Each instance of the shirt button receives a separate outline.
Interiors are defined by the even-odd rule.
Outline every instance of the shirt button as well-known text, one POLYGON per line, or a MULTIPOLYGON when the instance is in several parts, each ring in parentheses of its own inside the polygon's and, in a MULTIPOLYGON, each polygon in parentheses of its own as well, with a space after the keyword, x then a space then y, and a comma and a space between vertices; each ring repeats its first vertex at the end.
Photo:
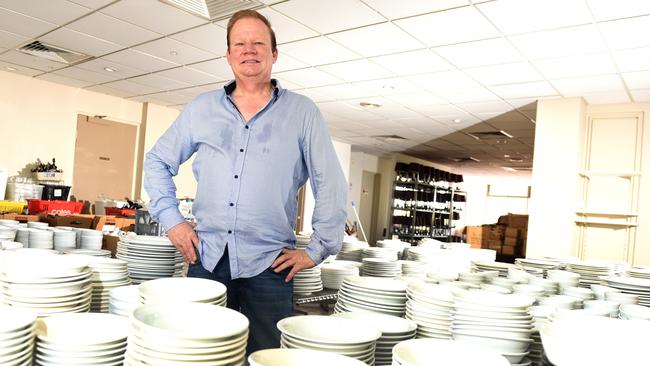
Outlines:
POLYGON ((234 203, 230 202, 232 203, 229 203, 229 206, 232 206, 230 207, 234 206, 234 203))
POLYGON ((247 125, 246 124, 245 129, 249 129, 249 126, 247 125))
POLYGON ((241 149, 238 151, 243 152, 244 152, 244 149, 241 149))
POLYGON ((232 230, 228 230, 228 234, 232 234, 232 230))
POLYGON ((239 176, 238 175, 234 175, 234 178, 237 179, 238 179, 239 176))

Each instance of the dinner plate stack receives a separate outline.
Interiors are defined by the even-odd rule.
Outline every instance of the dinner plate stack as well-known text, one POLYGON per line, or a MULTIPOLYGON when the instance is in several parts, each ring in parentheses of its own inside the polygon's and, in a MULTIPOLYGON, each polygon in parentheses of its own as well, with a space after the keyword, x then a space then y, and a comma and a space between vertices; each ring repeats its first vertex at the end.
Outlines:
POLYGON ((58 251, 63 252, 70 249, 75 249, 77 244, 76 241, 76 234, 73 230, 57 229, 52 228, 52 232, 54 233, 53 242, 54 249, 58 251))
POLYGON ((321 265, 321 278, 324 288, 333 289, 339 289, 345 277, 352 276, 359 276, 359 268, 362 263, 347 261, 337 261, 321 265))
POLYGON ((32 360, 34 341, 34 332, 36 319, 35 315, 15 308, 0 306, 0 365, 6 365, 25 366, 32 365, 32 360))
POLYGON ((244 365, 249 323, 248 319, 240 313, 225 307, 201 303, 181 303, 167 304, 160 303, 143 305, 135 309, 131 318, 131 332, 129 336, 124 366, 161 365, 222 365, 235 366, 244 365))
POLYGON ((109 291, 109 313, 126 317, 130 317, 134 310, 141 305, 138 285, 130 285, 126 286, 122 286, 113 288, 109 291))
POLYGON ((111 252, 110 250, 100 249, 69 249, 64 251, 65 254, 75 254, 92 256, 99 257, 111 257, 111 252))
POLYGON ((221 306, 226 306, 227 300, 227 290, 225 286, 217 281, 201 278, 176 277, 178 278, 164 278, 147 281, 139 285, 138 290, 139 299, 142 304, 165 303, 190 302, 211 304, 221 306))
POLYGON ((455 310, 452 328, 453 338, 458 341, 479 345, 488 346, 503 355, 513 364, 518 364, 529 352, 529 348, 533 340, 531 336, 534 331, 534 322, 529 310, 530 306, 536 301, 532 297, 514 294, 506 295, 483 291, 460 291, 455 293, 455 310))
POLYGON ((323 284, 321 278, 321 266, 316 266, 308 269, 304 269, 295 274, 293 281, 294 287, 294 294, 300 294, 305 295, 324 290, 323 289, 323 284))
POLYGON ((350 357, 328 352, 318 351, 307 349, 283 349, 278 348, 274 349, 266 349, 254 352, 248 358, 249 366, 302 366, 306 365, 315 366, 365 366, 366 364, 361 361, 350 357))
POLYGON ((408 299, 406 311, 406 318, 414 321, 417 325, 417 338, 436 338, 449 339, 451 336, 450 328, 452 324, 452 317, 454 306, 451 287, 440 285, 421 282, 413 282, 408 285, 407 292, 408 299))
POLYGON ((296 236, 296 247, 299 249, 305 249, 308 245, 311 239, 311 235, 299 234, 297 235, 296 236))
POLYGON ((26 223, 28 228, 33 228, 43 230, 47 230, 49 226, 50 225, 46 222, 34 221, 30 221, 26 223))
POLYGON ((109 309, 110 298, 109 293, 112 288, 128 285, 132 282, 128 276, 127 264, 124 260, 93 256, 83 256, 88 259, 90 268, 92 269, 92 298, 90 312, 96 312, 107 313, 109 309))
POLYGON ((560 282, 552 279, 546 278, 535 277, 531 278, 528 284, 542 287, 546 296, 551 296, 559 293, 560 289, 560 282))
POLYGON ((393 352, 393 366, 428 366, 432 365, 459 366, 479 365, 484 366, 510 366, 508 360, 493 350, 481 346, 457 342, 452 340, 432 339, 416 339, 401 342, 394 347, 393 352))
POLYGON ((16 237, 18 229, 18 228, 14 226, 0 225, 0 241, 14 241, 16 237))
POLYGON ((558 310, 556 307, 550 306, 533 306, 529 309, 534 321, 534 330, 530 337, 533 341, 529 349, 530 353, 527 357, 531 362, 532 365, 536 366, 541 365, 544 352, 543 344, 541 338, 540 329, 550 322, 550 320, 558 310))
POLYGON ((637 278, 631 277, 617 277, 611 276, 602 279, 606 282, 607 286, 620 290, 623 294, 638 295, 638 305, 650 306, 650 279, 637 278))
POLYGON ((384 240, 378 240, 376 243, 377 247, 391 249, 398 252, 398 258, 401 259, 406 257, 407 249, 411 247, 410 243, 398 240, 386 239, 384 240))
POLYGON ((353 276, 345 278, 339 290, 334 311, 339 312, 360 311, 373 312, 402 317, 405 313, 407 300, 406 291, 407 283, 403 281, 388 278, 366 277, 357 277, 353 276))
POLYGON ((30 228, 28 248, 44 249, 54 249, 54 232, 46 229, 30 228))
POLYGON ((397 260, 393 259, 377 258, 362 258, 362 265, 360 269, 360 275, 363 276, 378 277, 395 278, 401 274, 401 267, 397 260))
POLYGON ((334 353, 355 358, 371 366, 374 365, 376 342, 382 335, 379 329, 360 321, 329 316, 308 315, 289 317, 281 320, 276 324, 281 333, 281 347, 295 349, 309 349, 334 353))
POLYGON ((337 260, 346 260, 360 262, 363 256, 363 250, 369 247, 367 242, 349 239, 343 241, 341 248, 339 252, 336 257, 337 260))
POLYGON ((560 291, 566 287, 579 287, 581 275, 579 273, 573 272, 566 270, 547 270, 547 279, 558 282, 558 290, 560 291))
POLYGON ((600 280, 599 277, 604 276, 612 276, 616 274, 616 268, 614 263, 603 261, 584 261, 576 263, 568 263, 565 270, 580 274, 579 285, 581 287, 589 288, 591 284, 600 284, 600 280))
POLYGON ((171 243, 168 238, 164 237, 129 234, 120 236, 117 247, 116 258, 124 260, 128 263, 129 275, 135 285, 148 280, 170 277, 177 277, 182 274, 183 264, 183 259, 182 255, 171 243))
POLYGON ((368 247, 363 249, 363 254, 362 258, 379 258, 388 260, 397 261, 399 252, 397 250, 389 248, 372 247, 368 247))
POLYGON ((16 242, 20 242, 25 246, 23 247, 28 247, 29 245, 29 234, 31 230, 32 229, 25 227, 21 227, 17 228, 17 231, 15 239, 16 242))
POLYGON ((37 366, 68 366, 75 365, 114 366, 123 365, 127 337, 129 333, 129 323, 127 319, 119 316, 108 314, 84 313, 86 314, 60 314, 38 320, 36 330, 37 340, 34 361, 37 366))
POLYGON ((630 268, 627 272, 627 276, 632 277, 644 279, 650 279, 650 267, 633 267, 635 268, 630 268))
POLYGON ((472 270, 475 272, 483 272, 496 271, 499 273, 499 277, 508 277, 508 269, 512 268, 516 268, 514 264, 498 262, 474 261, 472 263, 472 270))
POLYGON ((0 241, 0 250, 12 250, 19 249, 24 247, 24 244, 20 242, 10 241, 0 241))
POLYGON ((388 315, 374 313, 358 312, 345 312, 332 315, 341 318, 351 319, 360 321, 371 327, 377 327, 381 333, 381 337, 376 341, 375 356, 375 366, 392 365, 392 350, 395 345, 403 341, 415 338, 417 326, 413 321, 406 319, 388 315))
POLYGON ((425 278, 427 269, 426 264, 421 262, 409 260, 402 260, 398 262, 401 266, 401 273, 403 277, 425 278))
POLYGON ((555 261, 545 260, 547 259, 525 258, 516 258, 515 261, 515 265, 519 266, 528 272, 536 276, 541 277, 545 277, 547 270, 558 269, 559 267, 559 263, 555 261))
POLYGON ((79 249, 101 249, 103 242, 103 234, 101 231, 90 229, 81 229, 80 233, 81 233, 79 244, 79 249))
POLYGON ((624 304, 620 306, 618 317, 619 319, 628 320, 643 320, 650 321, 650 308, 641 305, 631 304, 624 304))
POLYGON ((28 252, 13 251, 3 253, 3 262, 4 274, 1 279, 4 295, 4 302, 8 305, 26 309, 34 312, 41 317, 58 313, 77 312, 87 312, 90 306, 92 294, 91 279, 91 271, 88 266, 88 260, 78 256, 54 255, 47 252, 35 251, 28 252))

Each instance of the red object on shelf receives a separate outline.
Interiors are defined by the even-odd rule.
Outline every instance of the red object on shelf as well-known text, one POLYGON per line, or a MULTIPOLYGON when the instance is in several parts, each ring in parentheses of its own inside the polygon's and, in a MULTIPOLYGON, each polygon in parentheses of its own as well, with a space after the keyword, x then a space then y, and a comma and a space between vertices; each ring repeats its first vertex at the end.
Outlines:
POLYGON ((136 209, 121 208, 113 207, 105 207, 105 214, 109 216, 118 216, 131 217, 135 216, 136 212, 136 209))
POLYGON ((28 204, 28 211, 30 215, 42 213, 52 214, 57 215, 65 215, 78 214, 82 211, 84 203, 82 202, 74 202, 58 200, 27 200, 28 204))

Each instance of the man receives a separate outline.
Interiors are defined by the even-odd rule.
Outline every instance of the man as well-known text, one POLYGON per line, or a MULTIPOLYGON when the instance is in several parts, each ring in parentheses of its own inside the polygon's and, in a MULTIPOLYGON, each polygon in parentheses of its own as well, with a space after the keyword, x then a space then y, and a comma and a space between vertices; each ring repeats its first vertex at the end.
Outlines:
POLYGON ((150 210, 153 217, 167 229, 168 237, 190 264, 188 275, 216 280, 228 286, 228 307, 241 311, 251 321, 247 353, 261 349, 279 347, 279 332, 276 327, 277 321, 293 313, 293 277, 300 270, 312 267, 339 250, 344 228, 347 186, 322 116, 315 104, 307 98, 284 89, 271 76, 272 67, 278 56, 275 35, 267 19, 255 11, 245 10, 233 15, 228 24, 227 35, 228 48, 226 56, 236 79, 220 90, 205 93, 190 102, 147 155, 145 161, 145 187, 151 199, 150 210), (178 173, 179 166, 194 154, 193 172, 198 184, 193 211, 198 223, 195 229, 185 222, 178 209, 172 177, 178 173), (316 200, 312 222, 313 234, 306 250, 296 250, 293 228, 296 217, 296 194, 309 177, 316 200))

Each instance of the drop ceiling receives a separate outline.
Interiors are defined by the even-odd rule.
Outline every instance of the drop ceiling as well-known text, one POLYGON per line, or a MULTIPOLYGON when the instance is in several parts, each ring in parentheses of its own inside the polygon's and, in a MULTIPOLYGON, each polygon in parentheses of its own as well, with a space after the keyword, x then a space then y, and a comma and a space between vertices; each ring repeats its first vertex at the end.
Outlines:
MULTIPOLYGON (((262 0, 258 10, 269 18, 278 36, 279 58, 273 74, 287 88, 311 97, 319 105, 334 138, 352 145, 354 150, 377 154, 401 152, 451 166, 470 173, 525 174, 531 165, 534 137, 535 102, 540 99, 582 96, 590 103, 650 102, 650 0, 439 0, 433 1, 411 0, 262 0), (476 140, 470 132, 506 131, 506 139, 476 140)), ((142 102, 148 102, 180 109, 197 94, 222 86, 232 75, 225 59, 226 18, 209 21, 157 0, 0 0, 0 70, 7 71, 142 102), (16 50, 35 40, 92 56, 86 61, 70 65, 34 57, 16 50)))

